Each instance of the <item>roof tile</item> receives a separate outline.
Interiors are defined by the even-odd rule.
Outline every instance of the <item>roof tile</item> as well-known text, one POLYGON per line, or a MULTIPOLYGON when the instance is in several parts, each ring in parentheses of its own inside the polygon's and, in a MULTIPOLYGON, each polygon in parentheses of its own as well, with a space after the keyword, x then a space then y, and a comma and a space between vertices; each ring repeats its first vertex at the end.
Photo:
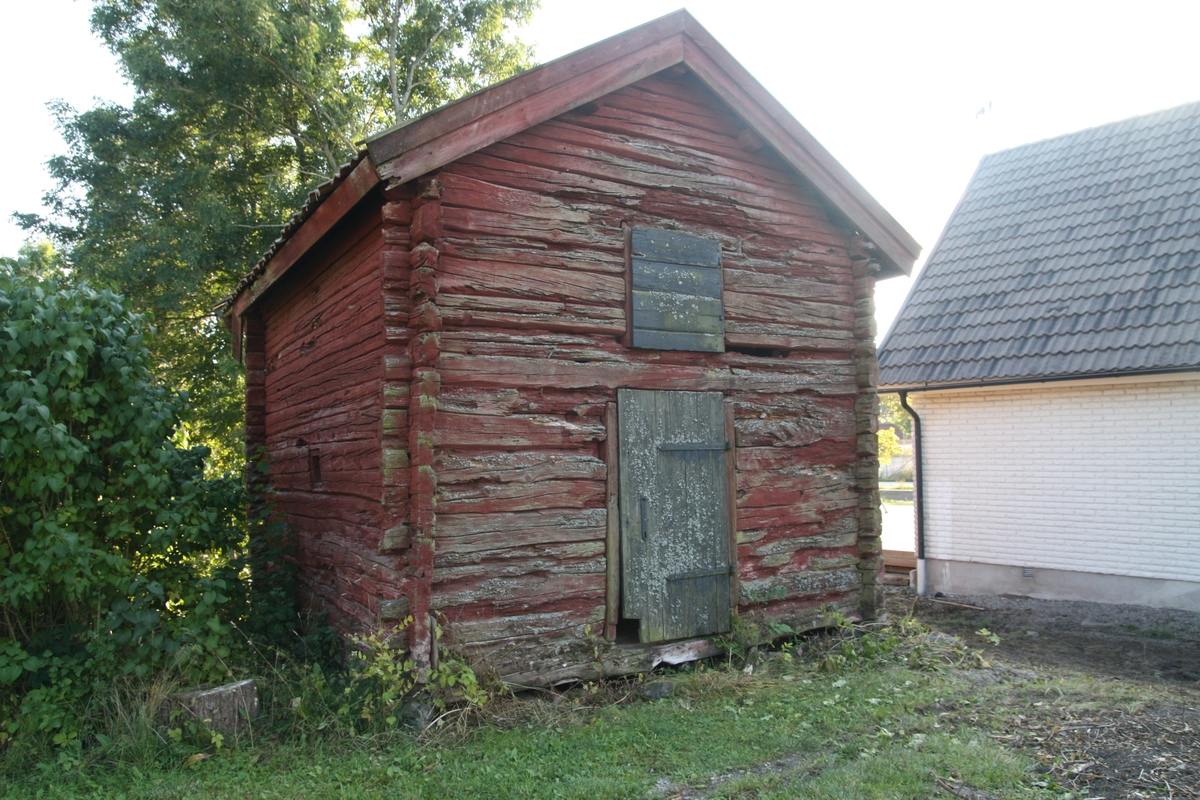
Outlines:
POLYGON ((880 350, 880 384, 891 388, 1200 368, 1200 102, 985 156, 880 350))

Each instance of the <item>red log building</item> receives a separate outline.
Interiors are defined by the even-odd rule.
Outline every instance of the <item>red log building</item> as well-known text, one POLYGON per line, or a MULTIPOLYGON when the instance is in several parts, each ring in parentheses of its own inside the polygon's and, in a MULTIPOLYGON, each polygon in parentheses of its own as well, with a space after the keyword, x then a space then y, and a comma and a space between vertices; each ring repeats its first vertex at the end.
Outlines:
POLYGON ((873 289, 876 278, 908 273, 920 248, 899 225, 689 14, 681 11, 512 78, 375 137, 364 154, 316 192, 230 299, 226 316, 247 369, 247 450, 268 454, 274 506, 296 529, 304 591, 344 630, 382 627, 412 616, 408 643, 419 662, 429 660, 435 620, 448 646, 516 684, 535 684, 645 669, 715 653, 707 636, 730 630, 731 615, 805 629, 823 624, 822 606, 869 619, 880 606, 873 289))

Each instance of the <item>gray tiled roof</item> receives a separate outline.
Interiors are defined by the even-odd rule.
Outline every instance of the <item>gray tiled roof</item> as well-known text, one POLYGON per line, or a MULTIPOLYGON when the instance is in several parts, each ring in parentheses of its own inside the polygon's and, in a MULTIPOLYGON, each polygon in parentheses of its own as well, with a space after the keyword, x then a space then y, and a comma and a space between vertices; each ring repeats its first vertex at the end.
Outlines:
POLYGON ((1200 369, 1200 103, 1196 103, 1019 147, 984 157, 879 352, 881 387, 899 387, 1200 369))

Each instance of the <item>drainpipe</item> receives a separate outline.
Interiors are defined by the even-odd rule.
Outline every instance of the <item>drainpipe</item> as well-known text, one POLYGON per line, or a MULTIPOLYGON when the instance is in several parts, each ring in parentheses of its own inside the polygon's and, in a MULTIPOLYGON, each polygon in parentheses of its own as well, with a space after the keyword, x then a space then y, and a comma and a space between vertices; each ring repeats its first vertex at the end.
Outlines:
POLYGON ((923 596, 927 594, 924 524, 923 479, 923 468, 921 442, 921 419, 908 403, 906 390, 898 393, 901 406, 909 414, 913 421, 914 453, 914 505, 917 567, 917 594, 923 596))

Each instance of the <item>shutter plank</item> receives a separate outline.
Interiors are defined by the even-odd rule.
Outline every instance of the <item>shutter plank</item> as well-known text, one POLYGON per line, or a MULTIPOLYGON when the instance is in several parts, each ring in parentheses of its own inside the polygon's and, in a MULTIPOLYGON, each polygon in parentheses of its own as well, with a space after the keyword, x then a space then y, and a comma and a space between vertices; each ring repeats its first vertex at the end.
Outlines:
POLYGON ((719 299, 697 296, 633 290, 633 309, 635 317, 635 330, 644 329, 719 334, 723 333, 722 304, 719 299))
POLYGON ((693 351, 700 352, 724 352, 724 337, 717 334, 661 331, 642 329, 635 329, 631 338, 631 347, 648 349, 693 351))
POLYGON ((633 290, 671 292, 687 295, 695 295, 720 299, 722 295, 722 274, 720 269, 708 267, 681 265, 634 259, 633 266, 633 290))
POLYGON ((714 240, 676 232, 634 227, 631 242, 633 256, 653 261, 696 266, 721 267, 720 244, 714 240))

